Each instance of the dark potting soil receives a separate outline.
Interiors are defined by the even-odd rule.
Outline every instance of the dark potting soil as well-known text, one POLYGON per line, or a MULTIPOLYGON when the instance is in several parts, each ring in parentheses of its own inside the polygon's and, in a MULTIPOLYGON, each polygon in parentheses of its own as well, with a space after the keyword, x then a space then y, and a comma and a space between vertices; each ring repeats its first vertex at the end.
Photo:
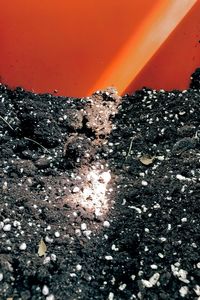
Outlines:
POLYGON ((0 299, 25 300, 105 299, 109 300, 132 299, 166 300, 171 299, 200 299, 200 118, 200 71, 193 74, 190 89, 183 91, 158 91, 145 88, 121 99, 114 88, 98 92, 90 97, 79 99, 34 94, 21 89, 11 90, 4 85, 0 85, 0 178, 1 182, 0 211, 0 299))

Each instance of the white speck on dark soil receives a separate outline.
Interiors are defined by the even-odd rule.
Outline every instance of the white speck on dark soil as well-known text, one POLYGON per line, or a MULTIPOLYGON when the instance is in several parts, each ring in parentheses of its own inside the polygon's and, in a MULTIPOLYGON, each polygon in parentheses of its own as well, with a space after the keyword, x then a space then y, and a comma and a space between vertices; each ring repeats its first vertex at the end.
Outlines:
POLYGON ((37 95, 19 88, 12 90, 0 84, 0 186, 1 190, 0 203, 0 299, 27 300, 73 300, 77 299, 90 300, 146 299, 150 300, 199 299, 200 295, 200 147, 199 139, 200 121, 200 73, 199 68, 192 76, 192 81, 189 89, 184 91, 158 91, 145 88, 120 99, 115 89, 110 88, 105 91, 99 91, 90 97, 80 99, 57 97, 47 94, 37 95), (42 256, 38 255, 40 240, 43 240, 44 252, 42 256), (153 158, 150 164, 145 165, 140 159, 142 157, 153 158))

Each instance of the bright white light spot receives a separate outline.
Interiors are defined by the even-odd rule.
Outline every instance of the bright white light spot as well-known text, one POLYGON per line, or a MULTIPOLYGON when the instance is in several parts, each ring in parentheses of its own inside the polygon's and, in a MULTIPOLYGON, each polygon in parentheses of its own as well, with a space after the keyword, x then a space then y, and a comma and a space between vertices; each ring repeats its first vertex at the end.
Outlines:
POLYGON ((111 175, 110 171, 103 171, 96 166, 92 165, 88 171, 84 170, 85 176, 84 175, 83 185, 77 188, 75 192, 73 190, 70 198, 65 199, 68 203, 69 201, 81 206, 81 207, 85 209, 89 212, 94 213, 96 217, 104 215, 109 209, 107 196, 106 198, 107 185, 111 179, 111 175))

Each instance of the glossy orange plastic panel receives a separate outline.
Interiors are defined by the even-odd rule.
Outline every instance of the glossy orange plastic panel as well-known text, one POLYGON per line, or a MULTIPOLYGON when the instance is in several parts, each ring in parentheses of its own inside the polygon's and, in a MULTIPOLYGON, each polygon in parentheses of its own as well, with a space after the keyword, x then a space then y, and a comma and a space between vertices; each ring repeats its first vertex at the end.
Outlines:
MULTIPOLYGON (((144 67, 152 56, 171 32, 161 32, 164 36, 158 44, 155 28, 159 29, 164 17, 169 23, 173 21, 173 28, 177 24, 196 1, 192 0, 115 0, 76 0, 72 1, 62 0, 15 0, 11 1, 5 0, 0 0, 1 7, 0 30, 0 81, 13 87, 17 85, 36 92, 52 92, 56 89, 60 95, 81 96, 89 95, 92 91, 114 84, 122 93, 144 67), (170 10, 176 1, 181 2, 178 17, 170 14, 170 10), (147 48, 147 52, 141 52, 142 46, 145 50, 145 39, 150 33, 153 47, 147 48), (129 57, 125 56, 129 48, 129 57)), ((161 59, 160 63, 166 65, 165 61, 161 59)), ((195 25, 191 18, 189 23, 195 25)), ((167 74, 166 81, 170 78, 167 74)))
MULTIPOLYGON (((102 87, 107 86, 111 84, 116 85, 120 93, 124 93, 127 89, 127 88, 131 83, 152 57, 159 49, 168 37, 173 32, 184 17, 197 1, 189 0, 164 0, 162 1, 154 1, 155 6, 145 19, 141 20, 141 22, 138 26, 137 31, 133 33, 110 63, 93 88, 95 91, 99 86, 102 87)), ((160 63, 164 65, 168 63, 164 56, 160 63)), ((171 82, 170 73, 165 78, 166 82, 171 82)), ((190 22, 194 25, 193 19, 190 18, 190 22)), ((185 53, 184 47, 181 51, 185 53)), ((152 85, 154 80, 152 75, 152 85)), ((187 63, 185 60, 183 63, 187 63)), ((162 77, 162 74, 158 75, 162 77)), ((159 79, 157 83, 159 84, 159 79)))
POLYGON ((156 89, 160 89, 162 88, 167 90, 176 89, 185 89, 189 87, 191 73, 198 67, 200 67, 200 1, 198 0, 189 12, 181 22, 175 29, 150 60, 127 88, 125 92, 130 93, 135 90, 144 87, 144 86, 156 89))

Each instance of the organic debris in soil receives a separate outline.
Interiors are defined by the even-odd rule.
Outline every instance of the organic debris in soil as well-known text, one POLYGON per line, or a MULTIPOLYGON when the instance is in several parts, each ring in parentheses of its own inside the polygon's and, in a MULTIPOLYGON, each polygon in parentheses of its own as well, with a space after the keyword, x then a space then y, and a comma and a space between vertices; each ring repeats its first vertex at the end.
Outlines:
POLYGON ((103 299, 113 300, 118 299, 200 299, 200 201, 199 197, 200 187, 200 109, 199 70, 192 75, 191 89, 183 91, 158 91, 145 88, 130 95, 120 98, 112 87, 105 91, 99 91, 90 97, 79 99, 34 94, 19 88, 13 91, 1 84, 0 88, 0 172, 1 186, 0 211, 0 299, 26 300, 103 299))

